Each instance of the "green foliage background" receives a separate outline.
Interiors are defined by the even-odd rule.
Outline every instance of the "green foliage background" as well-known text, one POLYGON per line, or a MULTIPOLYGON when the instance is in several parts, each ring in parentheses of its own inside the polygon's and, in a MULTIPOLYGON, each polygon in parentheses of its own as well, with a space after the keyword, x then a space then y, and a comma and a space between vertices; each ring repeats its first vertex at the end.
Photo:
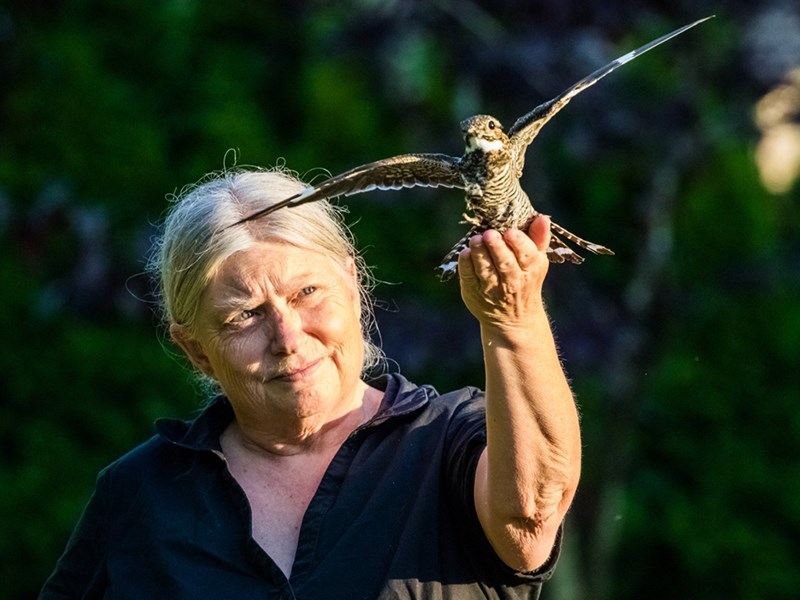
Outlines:
MULTIPOLYGON (((152 433, 152 421, 161 415, 192 417, 202 394, 157 326, 143 264, 167 197, 208 172, 234 164, 287 165, 309 180, 377 158, 412 151, 461 152, 457 121, 473 113, 491 112, 507 123, 612 58, 691 20, 717 11, 717 18, 626 66, 581 96, 546 127, 529 152, 524 183, 538 208, 581 235, 616 249, 617 257, 589 257, 583 267, 553 267, 548 283, 548 301, 566 366, 582 407, 585 445, 584 474, 560 568, 546 598, 794 598, 800 586, 800 416, 795 407, 800 396, 800 214, 797 187, 777 196, 762 187, 753 155, 761 134, 753 120, 754 103, 800 65, 800 57, 769 48, 755 25, 776 11, 788 28, 800 15, 793 3, 637 2, 439 2, 362 0, 305 2, 75 0, 35 2, 8 0, 0 6, 0 364, 0 597, 33 598, 61 550, 100 468, 152 433)), ((459 194, 442 190, 375 193, 348 200, 355 234, 382 285, 377 291, 384 346, 409 378, 447 388, 483 381, 475 327, 460 303, 456 286, 439 284, 431 270, 461 232, 459 194)))

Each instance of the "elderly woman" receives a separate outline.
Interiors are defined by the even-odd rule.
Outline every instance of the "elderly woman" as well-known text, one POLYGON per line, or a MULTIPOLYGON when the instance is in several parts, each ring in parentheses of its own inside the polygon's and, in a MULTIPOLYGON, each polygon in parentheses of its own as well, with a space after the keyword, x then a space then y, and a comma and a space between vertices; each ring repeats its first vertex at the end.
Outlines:
POLYGON ((335 209, 325 201, 277 211, 262 219, 236 224, 243 218, 302 189, 304 184, 282 172, 226 172, 187 191, 169 214, 152 264, 159 275, 170 335, 198 371, 220 392, 192 422, 160 420, 157 435, 101 471, 94 494, 40 597, 45 598, 138 598, 235 599, 532 598, 555 566, 562 522, 578 484, 580 465, 580 440, 576 409, 557 354, 540 292, 547 270, 548 220, 538 217, 528 233, 488 231, 474 238, 458 260, 462 298, 480 325, 486 372, 486 392, 468 388, 440 395, 430 386, 417 386, 395 373, 368 380, 364 374, 380 360, 380 352, 369 340, 373 323, 367 274, 335 209))

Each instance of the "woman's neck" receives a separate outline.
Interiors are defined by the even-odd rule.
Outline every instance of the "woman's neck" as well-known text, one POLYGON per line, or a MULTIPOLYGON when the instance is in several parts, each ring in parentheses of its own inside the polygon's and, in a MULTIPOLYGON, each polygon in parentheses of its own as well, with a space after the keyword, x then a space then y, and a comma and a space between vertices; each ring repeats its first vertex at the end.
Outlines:
POLYGON ((235 420, 226 432, 229 436, 229 441, 233 441, 249 452, 273 457, 290 456, 305 453, 322 453, 339 447, 355 429, 367 422, 377 413, 384 393, 360 381, 350 401, 335 407, 330 411, 303 417, 278 413, 271 411, 243 408, 234 404, 235 420))

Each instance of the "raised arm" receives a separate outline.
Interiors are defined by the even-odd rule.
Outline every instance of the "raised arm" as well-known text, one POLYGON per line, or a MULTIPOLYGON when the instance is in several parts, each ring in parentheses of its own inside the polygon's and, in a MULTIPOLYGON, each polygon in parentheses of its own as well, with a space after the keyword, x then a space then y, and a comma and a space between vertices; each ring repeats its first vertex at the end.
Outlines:
POLYGON ((520 571, 531 571, 542 565, 550 555, 560 525, 574 496, 579 480, 581 447, 578 417, 573 397, 559 359, 542 298, 542 286, 549 264, 545 251, 549 242, 549 218, 540 215, 531 226, 528 236, 516 229, 502 234, 492 230, 473 238, 458 259, 462 296, 467 307, 480 324, 486 374, 487 446, 478 463, 475 482, 475 501, 477 513, 484 531, 498 556, 509 566, 520 571))

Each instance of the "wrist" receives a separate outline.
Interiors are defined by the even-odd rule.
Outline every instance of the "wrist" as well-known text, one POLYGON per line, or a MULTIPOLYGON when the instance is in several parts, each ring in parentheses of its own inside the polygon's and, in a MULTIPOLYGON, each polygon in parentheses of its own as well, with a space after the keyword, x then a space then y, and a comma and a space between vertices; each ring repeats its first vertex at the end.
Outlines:
POLYGON ((485 344, 492 345, 500 345, 504 347, 512 347, 520 345, 528 345, 544 335, 552 335, 550 321, 543 303, 539 303, 535 306, 530 306, 524 315, 516 316, 505 315, 504 318, 487 319, 480 322, 481 337, 485 344))

